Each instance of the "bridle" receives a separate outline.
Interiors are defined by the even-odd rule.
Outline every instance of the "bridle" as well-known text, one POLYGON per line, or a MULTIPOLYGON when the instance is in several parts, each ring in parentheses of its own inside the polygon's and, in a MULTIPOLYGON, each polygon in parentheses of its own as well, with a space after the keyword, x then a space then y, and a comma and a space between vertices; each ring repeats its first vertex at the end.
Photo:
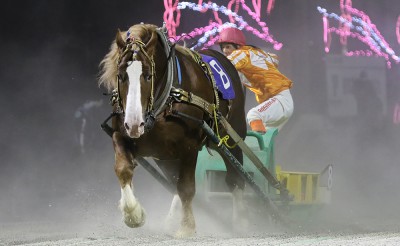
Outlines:
MULTIPOLYGON (((149 55, 145 48, 147 45, 138 39, 129 38, 126 43, 118 59, 117 65, 119 68, 123 58, 130 52, 132 52, 132 60, 135 60, 139 52, 143 54, 150 64, 151 90, 147 108, 144 117, 145 123, 144 128, 147 133, 154 125, 156 117, 169 105, 168 101, 171 97, 171 90, 173 87, 173 83, 177 80, 176 65, 177 67, 176 61, 174 44, 170 43, 167 36, 167 31, 164 23, 163 28, 157 28, 156 30, 159 40, 164 48, 164 53, 167 58, 167 63, 163 78, 166 76, 166 82, 163 90, 161 90, 157 99, 154 98, 155 90, 154 92, 155 63, 153 57, 149 55)), ((124 80, 118 72, 116 80, 117 80, 117 87, 112 91, 110 101, 111 105, 115 106, 114 110, 105 120, 101 125, 102 128, 110 137, 114 131, 107 123, 112 117, 119 116, 124 117, 125 114, 122 102, 122 98, 120 92, 120 85, 124 80)), ((127 36, 129 37, 129 32, 127 36)))
MULTIPOLYGON (((184 102, 195 106, 203 110, 212 117, 216 116, 219 106, 218 94, 216 84, 209 65, 203 61, 200 55, 196 51, 186 50, 192 58, 202 69, 210 79, 212 83, 215 96, 215 103, 210 103, 202 98, 190 92, 188 92, 180 88, 180 82, 178 78, 179 68, 178 60, 175 55, 175 44, 171 44, 167 36, 167 31, 164 24, 163 27, 155 30, 158 36, 160 42, 163 47, 167 62, 165 72, 163 78, 166 76, 164 87, 161 91, 157 91, 157 99, 154 98, 155 90, 154 80, 155 76, 155 65, 154 58, 147 53, 145 43, 138 39, 132 38, 128 38, 118 58, 117 66, 120 68, 121 63, 128 53, 132 51, 132 60, 136 61, 139 51, 150 64, 151 88, 150 96, 144 117, 144 131, 148 132, 154 125, 156 117, 168 107, 171 111, 172 102, 184 102)), ((115 110, 101 125, 108 135, 112 136, 113 129, 107 125, 108 120, 117 115, 124 117, 125 114, 120 93, 120 85, 124 80, 118 72, 117 77, 117 86, 112 92, 110 101, 112 105, 116 105, 115 110)), ((127 36, 129 37, 129 32, 127 36)))
MULTIPOLYGON (((132 61, 137 61, 137 56, 140 51, 145 57, 150 65, 150 73, 151 81, 150 96, 148 100, 148 103, 144 118, 145 118, 145 131, 151 129, 154 124, 155 120, 154 107, 154 87, 155 69, 155 65, 153 57, 148 54, 145 49, 146 44, 141 41, 142 40, 137 39, 130 37, 132 38, 128 38, 125 46, 123 50, 118 59, 117 67, 119 68, 123 58, 130 52, 132 52, 132 61)), ((121 77, 119 73, 117 76, 117 88, 113 91, 112 98, 112 102, 116 103, 117 113, 124 115, 124 111, 122 103, 122 100, 120 92, 120 83, 123 83, 124 80, 121 77)))

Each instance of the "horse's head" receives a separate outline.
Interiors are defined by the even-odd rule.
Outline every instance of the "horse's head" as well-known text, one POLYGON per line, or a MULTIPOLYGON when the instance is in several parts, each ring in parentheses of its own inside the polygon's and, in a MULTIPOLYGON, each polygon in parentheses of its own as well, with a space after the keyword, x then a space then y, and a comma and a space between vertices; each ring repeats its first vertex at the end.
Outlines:
POLYGON ((156 26, 143 24, 133 26, 126 32, 117 32, 115 41, 110 52, 102 62, 103 68, 103 73, 99 83, 104 83, 108 76, 115 76, 113 89, 117 91, 118 105, 124 114, 124 126, 128 135, 133 138, 138 138, 144 133, 147 121, 152 115, 154 96, 154 87, 156 72, 154 57, 156 55, 157 37, 156 26), (107 72, 107 65, 113 66, 113 72, 107 72), (111 58, 113 61, 106 61, 111 58), (113 50, 115 54, 110 54, 113 50))

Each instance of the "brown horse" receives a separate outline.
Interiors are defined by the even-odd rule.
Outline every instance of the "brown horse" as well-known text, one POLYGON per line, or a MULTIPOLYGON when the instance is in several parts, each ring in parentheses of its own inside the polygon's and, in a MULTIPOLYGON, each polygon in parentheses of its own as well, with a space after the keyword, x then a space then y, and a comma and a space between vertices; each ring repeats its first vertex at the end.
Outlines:
MULTIPOLYGON (((112 128, 112 139, 115 152, 115 171, 121 186, 120 208, 123 214, 125 223, 131 227, 138 227, 144 224, 145 212, 133 194, 132 180, 137 157, 153 157, 169 181, 174 184, 182 204, 182 215, 181 226, 175 236, 180 237, 192 236, 195 232, 195 221, 192 210, 192 200, 195 194, 195 171, 198 152, 204 145, 215 148, 195 121, 185 117, 180 117, 172 112, 178 112, 209 123, 215 130, 217 126, 221 135, 225 134, 220 124, 216 123, 212 114, 219 113, 227 118, 231 125, 241 137, 245 138, 246 128, 243 92, 238 74, 233 65, 221 53, 211 50, 207 50, 200 52, 217 59, 231 79, 235 97, 230 100, 223 99, 221 93, 217 91, 208 71, 195 52, 178 45, 172 45, 165 36, 165 30, 149 24, 132 25, 127 32, 118 32, 109 52, 101 63, 101 75, 99 84, 114 92, 114 111, 118 113, 113 119, 112 128)), ((226 183, 233 193, 235 211, 234 218, 242 218, 245 211, 242 200, 244 182, 233 168, 229 162, 225 160, 227 168, 226 183)), ((242 164, 242 151, 236 147, 230 151, 242 164)))

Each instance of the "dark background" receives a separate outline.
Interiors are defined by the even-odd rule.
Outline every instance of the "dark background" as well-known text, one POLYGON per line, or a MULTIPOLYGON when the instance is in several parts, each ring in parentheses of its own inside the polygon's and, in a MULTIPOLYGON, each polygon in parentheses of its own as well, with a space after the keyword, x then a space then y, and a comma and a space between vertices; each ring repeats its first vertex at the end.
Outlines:
MULTIPOLYGON (((161 25, 164 8, 162 0, 126 1, 88 0, 84 1, 68 0, 53 1, 38 0, 34 1, 3 1, 0 13, 0 68, 2 129, 0 134, 0 221, 18 221, 46 219, 71 207, 69 214, 85 214, 94 207, 94 203, 106 205, 115 211, 119 193, 119 186, 113 171, 113 153, 111 141, 101 130, 99 126, 112 109, 107 104, 109 99, 102 95, 103 89, 97 86, 98 64, 107 52, 118 28, 124 30, 140 21, 161 25), (100 101, 104 104, 86 112, 85 154, 79 144, 79 135, 83 119, 76 112, 87 101, 100 101)), ((373 132, 368 146, 360 150, 357 139, 350 137, 358 127, 354 118, 332 119, 327 115, 325 64, 325 56, 322 38, 322 18, 315 7, 319 5, 339 14, 339 1, 321 1, 313 0, 289 1, 277 0, 267 23, 275 38, 285 45, 280 53, 282 71, 294 80, 293 96, 295 101, 295 114, 279 135, 277 141, 277 161, 287 169, 311 171, 320 171, 328 164, 334 164, 336 172, 334 196, 333 200, 339 214, 346 216, 364 207, 365 213, 357 213, 356 219, 373 213, 384 204, 388 215, 396 211, 393 207, 399 200, 398 182, 399 164, 399 127, 390 122, 394 103, 400 99, 399 86, 399 65, 392 63, 392 69, 386 70, 389 112, 380 132, 373 132), (305 118, 312 123, 297 124, 305 118)), ((400 48, 395 35, 395 24, 400 13, 400 2, 396 0, 353 0, 353 6, 367 13, 394 50, 400 53, 400 48)), ((192 14, 183 16, 177 32, 188 31, 200 21, 207 21, 207 17, 192 14)), ((162 191, 157 183, 149 182, 145 185, 138 185, 138 192, 162 191)), ((331 52, 339 55, 341 50, 337 36, 333 36, 331 52)), ((349 41, 349 49, 367 49, 361 42, 349 41)), ((249 43, 269 48, 266 44, 248 35, 249 43)), ((147 178, 146 174, 139 170, 139 180, 147 178)), ((152 203, 150 198, 143 197, 144 203, 152 203)))

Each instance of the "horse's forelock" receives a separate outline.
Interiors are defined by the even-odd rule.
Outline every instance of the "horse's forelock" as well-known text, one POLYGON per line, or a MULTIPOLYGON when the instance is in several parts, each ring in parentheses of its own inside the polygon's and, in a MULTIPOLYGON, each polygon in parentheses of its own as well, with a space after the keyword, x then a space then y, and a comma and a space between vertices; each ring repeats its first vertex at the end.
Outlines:
POLYGON ((129 28, 130 36, 137 38, 138 38, 145 43, 147 43, 150 39, 152 33, 156 30, 157 26, 156 26, 152 24, 140 24, 132 26, 129 28))
POLYGON ((147 51, 149 55, 153 55, 154 51, 155 45, 154 45, 157 40, 157 35, 156 30, 157 26, 150 24, 138 24, 140 25, 135 25, 129 28, 130 37, 134 39, 138 39, 144 43, 147 51))
MULTIPOLYGON (((144 48, 146 52, 149 57, 154 57, 155 55, 156 48, 158 39, 157 36, 158 36, 156 30, 157 28, 158 27, 152 24, 138 24, 133 26, 132 26, 128 29, 129 37, 133 40, 139 40, 143 42, 145 46, 144 48)), ((143 62, 144 66, 150 66, 147 56, 140 52, 138 55, 139 59, 143 62)))
MULTIPOLYGON (((109 92, 117 87, 117 81, 116 77, 118 72, 118 57, 120 52, 115 40, 114 40, 110 48, 110 50, 101 62, 100 65, 101 70, 100 75, 99 82, 99 86, 104 86, 109 92)), ((156 30, 157 26, 150 24, 139 24, 133 26, 129 28, 127 32, 121 32, 123 40, 126 40, 128 31, 130 37, 140 40, 146 44, 146 49, 151 57, 154 53, 155 47, 154 43, 157 41, 157 37, 156 30)))

